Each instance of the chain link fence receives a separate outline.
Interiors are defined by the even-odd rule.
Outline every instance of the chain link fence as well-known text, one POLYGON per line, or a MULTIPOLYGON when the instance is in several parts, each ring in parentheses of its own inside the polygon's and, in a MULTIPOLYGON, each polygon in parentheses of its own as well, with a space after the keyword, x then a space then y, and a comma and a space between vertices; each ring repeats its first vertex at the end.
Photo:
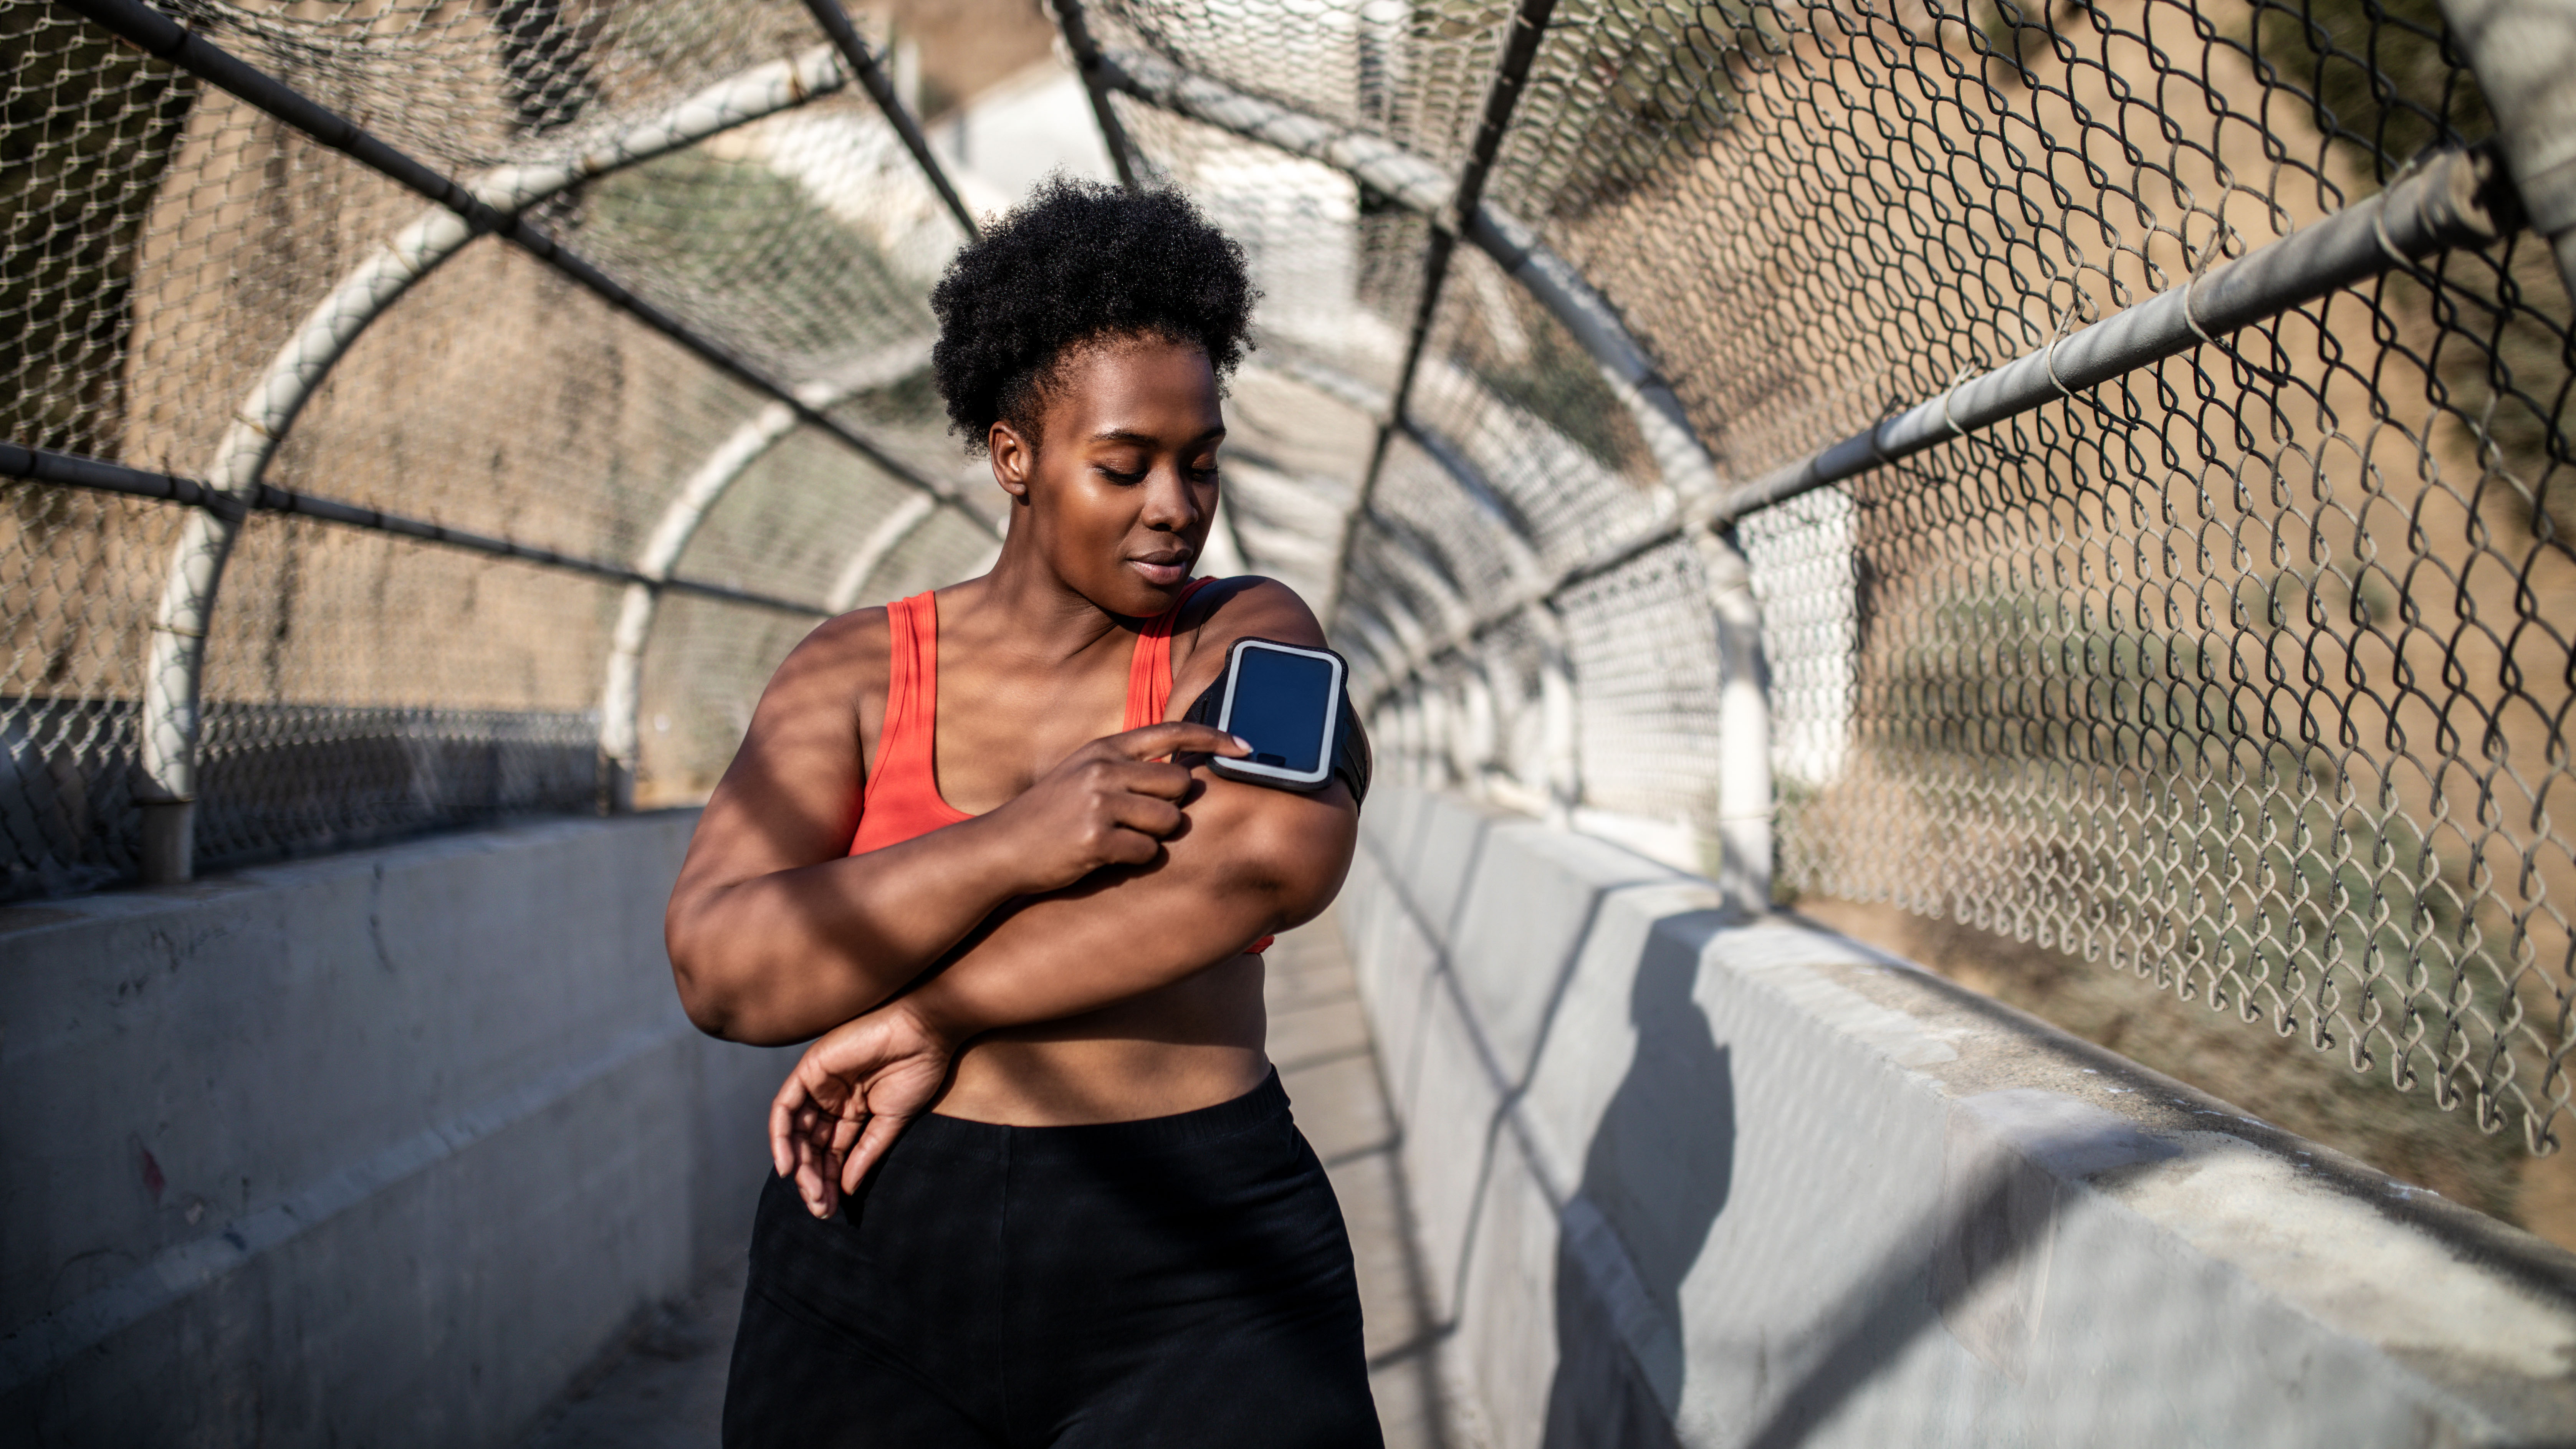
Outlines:
POLYGON ((201 4, 167 13, 286 94, 357 120, 386 147, 468 190, 615 284, 603 291, 517 234, 465 220, 382 167, 317 141, 296 115, 148 53, 117 15, 14 0, 0 10, 7 73, 0 434, 22 451, 0 536, 0 593, 13 644, 0 685, 0 846, 10 895, 56 893, 149 875, 149 808, 182 804, 196 867, 220 867, 522 812, 596 809, 620 774, 643 800, 692 798, 720 771, 768 669, 825 612, 972 567, 991 518, 945 506, 844 579, 870 528, 909 497, 956 490, 960 468, 927 385, 928 285, 964 233, 805 10, 774 5, 268 7, 201 4), (220 604, 174 611, 189 515, 224 512, 46 483, 71 460, 131 495, 155 474, 233 498, 237 537, 217 541, 220 604), (669 598, 682 627, 646 632, 639 730, 603 731, 602 698, 627 591, 669 598), (151 721, 179 722, 191 781, 175 792, 148 759, 151 721), (155 688, 155 639, 191 636, 193 687, 155 688), (328 522, 291 513, 298 500, 338 510, 328 522))
MULTIPOLYGON (((1264 294, 1257 352, 1232 391, 1227 499, 1210 555, 1289 580, 1332 617, 1391 772, 1626 838, 1754 892, 1883 902, 2056 948, 2322 1050, 2540 1151, 2555 1145, 2576 994, 2565 716, 2576 699, 2569 300, 2549 239, 2523 224, 2525 147, 2437 0, 1610 0, 1509 4, 1440 0, 1056 0, 1063 42, 1140 181, 1188 187, 1245 246, 1264 294)), ((1 0, 3 482, 0 859, 15 897, 167 875, 172 828, 204 869, 514 813, 693 798, 722 770, 767 672, 816 617, 972 573, 991 550, 999 495, 974 483, 927 387, 928 286, 971 222, 874 66, 875 19, 835 46, 833 2, 339 7, 1 0), (325 135, 299 100, 362 128, 325 135)))
POLYGON ((1276 334, 1270 347, 1404 390, 1350 539, 1337 631, 1376 673, 1378 733, 1395 769, 1539 809, 1567 803, 1547 735, 1556 669, 1569 673, 1575 709, 1552 726, 1594 824, 1713 857, 1727 831, 1724 590, 1742 566, 1760 603, 1779 892, 1889 903, 2060 949, 2319 1048, 2544 1151, 2565 1102, 2576 867, 2562 820, 2569 667, 2568 297, 2549 248, 2490 182, 2474 204, 2492 226, 2382 252, 2362 271, 2208 332, 2229 268, 2497 136, 2480 83, 2432 3, 1601 3, 1573 6, 1355 4, 1247 23, 1234 5, 1104 4, 1093 20, 1142 146, 1185 186, 1224 191, 1223 142, 1338 160, 1358 214, 1351 303, 1369 317, 1334 346, 1276 334), (1424 312, 1425 227, 1474 231, 1481 209, 1594 290, 1667 382, 1718 481, 1662 465, 1641 403, 1582 316, 1544 306, 1515 247, 1460 246, 1424 312), (2188 345, 2126 359, 2083 387, 2059 382, 2056 348, 2198 280, 2207 292, 2178 298, 2188 345), (1495 100, 1506 106, 1480 197, 1407 204, 1389 147, 1451 180, 1470 171, 1495 100), (2045 396, 1963 424, 1978 379, 2035 356, 2045 396), (1513 28, 1544 28, 1523 75, 1508 75, 1513 28), (1693 535, 1694 517, 1729 526, 1741 562, 1693 535), (1927 448, 1891 422, 1936 398, 1927 448), (1387 346, 1419 318, 1418 362, 1387 346))

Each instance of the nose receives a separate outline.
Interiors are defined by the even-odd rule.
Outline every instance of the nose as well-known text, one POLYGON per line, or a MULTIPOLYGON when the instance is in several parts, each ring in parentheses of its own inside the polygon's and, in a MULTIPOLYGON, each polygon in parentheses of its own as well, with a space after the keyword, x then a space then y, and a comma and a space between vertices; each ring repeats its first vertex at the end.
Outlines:
POLYGON ((1149 528, 1177 533, 1186 531, 1199 521, 1202 511, 1196 494, 1178 463, 1156 467, 1148 479, 1141 521, 1149 528))

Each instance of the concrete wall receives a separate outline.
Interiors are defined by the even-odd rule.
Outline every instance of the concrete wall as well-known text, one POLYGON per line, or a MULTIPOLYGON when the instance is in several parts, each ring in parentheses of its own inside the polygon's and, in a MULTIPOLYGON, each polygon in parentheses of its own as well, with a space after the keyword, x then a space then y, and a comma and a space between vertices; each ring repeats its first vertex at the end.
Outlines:
POLYGON ((1404 1132, 1404 1161, 1455 1385, 1498 1449, 1620 1445, 2457 1445, 2576 1443, 2576 1256, 2349 1162, 1903 963, 1789 917, 1726 916, 1712 886, 1604 843, 1389 784, 1371 802, 1343 913, 1404 1132))
POLYGON ((739 1251, 764 1165, 762 1113, 786 1061, 701 1038, 679 1013, 660 937, 661 909, 695 816, 678 813, 540 824, 361 852, 172 888, 0 911, 0 1431, 8 1445, 506 1444, 648 1305, 682 1290, 719 1251, 739 1251))

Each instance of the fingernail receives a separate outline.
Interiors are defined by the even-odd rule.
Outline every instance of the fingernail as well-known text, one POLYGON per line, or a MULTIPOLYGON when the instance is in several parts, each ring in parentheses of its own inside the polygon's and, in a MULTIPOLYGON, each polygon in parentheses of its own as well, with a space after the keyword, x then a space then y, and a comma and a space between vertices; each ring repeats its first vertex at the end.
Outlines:
POLYGON ((1229 737, 1237 747, 1244 750, 1248 753, 1252 748, 1248 741, 1239 736, 1229 734, 1229 737))

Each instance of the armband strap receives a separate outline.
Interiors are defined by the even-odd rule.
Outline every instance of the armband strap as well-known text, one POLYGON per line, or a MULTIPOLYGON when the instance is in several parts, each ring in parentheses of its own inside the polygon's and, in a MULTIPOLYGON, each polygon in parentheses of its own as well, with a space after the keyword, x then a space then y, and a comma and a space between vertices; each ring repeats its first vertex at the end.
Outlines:
MULTIPOLYGON (((1345 687, 1339 705, 1332 772, 1349 786, 1355 806, 1363 805, 1373 776, 1373 755, 1345 687)), ((1183 717, 1184 721, 1214 726, 1221 707, 1221 688, 1225 681, 1222 675, 1197 698, 1183 717)))

